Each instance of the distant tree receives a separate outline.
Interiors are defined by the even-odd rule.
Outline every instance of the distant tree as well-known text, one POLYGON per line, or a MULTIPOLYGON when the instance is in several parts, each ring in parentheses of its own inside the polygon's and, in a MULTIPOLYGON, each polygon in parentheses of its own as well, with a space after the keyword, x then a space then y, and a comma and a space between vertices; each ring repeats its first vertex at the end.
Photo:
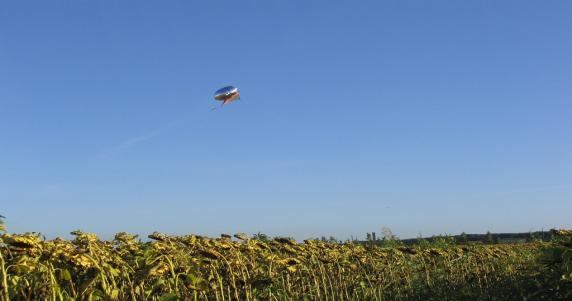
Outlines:
POLYGON ((541 239, 539 234, 537 233, 529 232, 529 236, 528 241, 532 242, 533 241, 539 241, 541 239))
POLYGON ((334 236, 330 236, 328 240, 328 242, 333 243, 338 243, 337 237, 336 239, 334 236))
POLYGON ((485 236, 485 243, 489 244, 493 244, 494 242, 493 236, 490 231, 487 231, 487 232, 485 236))
POLYGON ((372 232, 372 240, 375 241, 376 241, 376 233, 374 232, 372 232))
POLYGON ((366 240, 369 241, 373 240, 372 239, 372 237, 371 233, 367 232, 366 236, 366 240))
POLYGON ((468 235, 464 232, 462 232, 457 239, 457 243, 462 244, 467 244, 469 242, 468 235))
POLYGON ((0 216, 0 231, 5 232, 6 230, 6 228, 4 223, 4 219, 5 217, 1 215, 0 216))

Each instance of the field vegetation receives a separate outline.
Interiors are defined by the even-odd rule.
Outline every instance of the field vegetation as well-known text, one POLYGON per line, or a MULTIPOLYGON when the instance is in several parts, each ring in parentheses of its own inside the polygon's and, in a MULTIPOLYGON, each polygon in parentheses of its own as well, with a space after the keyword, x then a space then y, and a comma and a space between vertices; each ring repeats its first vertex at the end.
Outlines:
POLYGON ((572 246, 567 231, 560 231, 558 238, 551 242, 535 242, 523 244, 461 245, 445 240, 408 246, 395 242, 389 247, 365 244, 325 242, 318 240, 308 240, 300 243, 288 238, 248 237, 244 234, 224 235, 216 239, 195 235, 173 236, 157 233, 149 235, 150 240, 142 241, 136 236, 119 232, 112 241, 99 240, 94 234, 73 231, 74 240, 55 239, 46 241, 37 233, 15 234, 3 233, 0 243, 0 300, 270 300, 570 300, 572 296, 572 246))

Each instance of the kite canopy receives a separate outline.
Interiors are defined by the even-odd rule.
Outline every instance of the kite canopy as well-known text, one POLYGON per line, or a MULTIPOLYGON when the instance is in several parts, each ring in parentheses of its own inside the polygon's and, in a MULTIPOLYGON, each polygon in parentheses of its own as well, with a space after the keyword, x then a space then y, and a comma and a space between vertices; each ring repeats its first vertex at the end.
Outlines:
POLYGON ((216 91, 214 95, 214 99, 218 101, 223 101, 223 105, 227 103, 240 98, 239 92, 237 88, 233 86, 226 86, 216 91))

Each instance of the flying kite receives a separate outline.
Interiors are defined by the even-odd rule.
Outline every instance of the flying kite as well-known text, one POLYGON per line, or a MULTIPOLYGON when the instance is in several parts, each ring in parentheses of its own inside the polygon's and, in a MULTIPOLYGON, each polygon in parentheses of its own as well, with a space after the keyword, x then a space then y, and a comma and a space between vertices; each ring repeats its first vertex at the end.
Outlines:
POLYGON ((216 91, 214 95, 214 99, 218 101, 222 101, 221 107, 228 103, 241 98, 238 90, 236 87, 232 86, 226 86, 216 91))

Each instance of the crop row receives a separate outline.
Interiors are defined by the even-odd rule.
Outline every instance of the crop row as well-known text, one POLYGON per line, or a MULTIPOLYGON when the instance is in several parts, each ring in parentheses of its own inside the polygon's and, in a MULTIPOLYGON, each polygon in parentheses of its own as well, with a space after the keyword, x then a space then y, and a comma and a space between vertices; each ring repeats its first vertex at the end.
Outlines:
POLYGON ((429 246, 403 246, 385 248, 348 243, 340 244, 310 240, 301 243, 285 238, 266 240, 251 239, 243 234, 236 234, 234 239, 226 234, 216 239, 194 235, 173 236, 157 233, 149 234, 150 241, 144 242, 133 235, 119 232, 112 241, 101 240, 92 234, 75 231, 73 240, 45 240, 33 233, 19 235, 3 234, 0 244, 1 300, 265 300, 427 300, 478 299, 519 300, 535 295, 543 271, 535 261, 547 243, 537 243, 514 245, 478 245, 437 248, 429 246))

